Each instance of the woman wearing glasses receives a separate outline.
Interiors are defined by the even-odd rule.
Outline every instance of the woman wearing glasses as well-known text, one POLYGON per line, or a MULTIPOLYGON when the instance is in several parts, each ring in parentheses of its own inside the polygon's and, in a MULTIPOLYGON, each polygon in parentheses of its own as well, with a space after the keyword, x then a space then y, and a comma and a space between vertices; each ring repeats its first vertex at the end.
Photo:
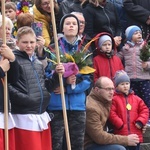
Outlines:
MULTIPOLYGON (((53 37, 53 32, 51 18, 51 10, 50 1, 48 0, 35 0, 35 5, 33 7, 33 13, 35 22, 40 22, 44 23, 41 25, 43 26, 42 29, 42 35, 45 40, 45 46, 48 46, 50 44, 51 40, 53 37)), ((56 25, 58 29, 59 19, 59 14, 58 16, 59 8, 58 4, 55 0, 54 2, 54 6, 56 21, 56 25)))

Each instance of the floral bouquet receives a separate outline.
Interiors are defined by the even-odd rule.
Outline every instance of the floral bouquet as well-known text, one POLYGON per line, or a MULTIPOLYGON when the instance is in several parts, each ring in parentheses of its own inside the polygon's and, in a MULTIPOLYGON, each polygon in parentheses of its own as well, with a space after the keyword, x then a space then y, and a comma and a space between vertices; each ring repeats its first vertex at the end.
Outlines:
MULTIPOLYGON (((92 53, 87 53, 86 55, 84 51, 74 51, 72 55, 67 53, 60 53, 60 62, 64 63, 65 71, 66 71, 64 75, 66 77, 68 76, 65 74, 69 74, 66 72, 70 71, 70 69, 72 70, 72 74, 75 74, 79 73, 82 74, 89 74, 94 72, 95 70, 94 68, 90 67, 92 64, 92 60, 88 57, 92 55, 92 53), (77 73, 73 73, 75 72, 74 71, 76 72, 77 73), (68 65, 65 64, 67 63, 68 65), (71 68, 69 69, 66 68, 71 68)), ((48 58, 46 59, 50 62, 52 62, 53 66, 52 64, 52 68, 53 70, 56 64, 57 64, 57 60, 56 55, 49 50, 47 49, 44 50, 48 52, 49 54, 50 52, 51 57, 49 60, 48 58)), ((70 73, 69 75, 71 75, 70 73)))
POLYGON ((21 0, 21 1, 17 3, 17 14, 18 16, 21 12, 25 13, 29 13, 29 4, 28 0, 21 0))
POLYGON ((140 59, 144 62, 148 61, 150 57, 150 40, 149 39, 150 35, 148 35, 148 36, 144 42, 142 49, 141 47, 140 55, 140 59))
MULTIPOLYGON (((91 67, 92 65, 92 59, 89 57, 93 54, 89 52, 86 52, 86 50, 87 50, 89 46, 92 41, 88 42, 90 43, 87 43, 83 50, 77 50, 73 52, 71 53, 73 54, 71 54, 64 52, 60 52, 60 62, 64 64, 65 70, 64 77, 67 77, 74 74, 75 75, 79 73, 82 74, 89 74, 95 72, 95 69, 91 67)), ((51 58, 47 58, 48 61, 52 63, 52 69, 54 69, 54 68, 57 63, 57 59, 55 53, 51 52, 50 50, 46 48, 45 51, 49 53, 50 53, 51 58)))

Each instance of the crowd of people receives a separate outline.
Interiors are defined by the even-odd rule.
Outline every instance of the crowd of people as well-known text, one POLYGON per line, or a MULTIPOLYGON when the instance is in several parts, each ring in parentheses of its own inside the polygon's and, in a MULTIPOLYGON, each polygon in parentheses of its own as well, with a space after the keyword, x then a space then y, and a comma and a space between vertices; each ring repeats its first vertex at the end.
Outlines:
POLYGON ((62 101, 65 100, 67 121, 68 125, 71 149, 74 150, 140 150, 140 145, 143 141, 143 133, 150 124, 150 58, 142 59, 141 52, 150 39, 150 0, 63 0, 53 0, 53 8, 49 0, 35 0, 32 7, 32 11, 29 11, 29 0, 22 0, 16 3, 11 1, 6 1, 5 5, 6 43, 3 43, 3 28, 2 15, 0 15, 0 96, 0 149, 5 150, 5 137, 4 100, 4 85, 6 72, 8 80, 8 120, 9 150, 68 150, 68 139, 65 131, 64 116, 62 101), (57 47, 53 30, 55 28, 57 31, 58 45, 60 56, 60 63, 57 63, 57 47), (61 83, 59 83, 59 74, 61 74, 64 88, 64 100, 61 94, 61 83), (53 26, 51 12, 54 11, 56 27, 53 26))

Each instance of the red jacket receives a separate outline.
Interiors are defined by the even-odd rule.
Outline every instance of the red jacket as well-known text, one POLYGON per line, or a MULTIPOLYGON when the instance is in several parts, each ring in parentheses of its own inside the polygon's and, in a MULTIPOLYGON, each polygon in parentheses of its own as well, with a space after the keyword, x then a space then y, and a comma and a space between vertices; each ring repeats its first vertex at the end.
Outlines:
POLYGON ((107 35, 111 37, 112 41, 112 51, 110 57, 106 56, 106 54, 100 51, 99 47, 98 46, 98 38, 97 39, 95 42, 97 54, 99 54, 93 58, 93 64, 96 71, 94 73, 94 83, 99 77, 104 76, 106 76, 110 78, 111 79, 113 79, 114 75, 115 75, 116 71, 120 70, 124 70, 124 68, 121 61, 119 57, 115 55, 116 51, 115 43, 113 37, 109 34, 105 32, 98 34, 96 37, 100 37, 103 35, 107 35))
POLYGON ((124 68, 121 61, 119 57, 115 56, 115 55, 110 58, 108 58, 104 55, 96 55, 98 56, 94 57, 93 61, 94 67, 96 71, 94 73, 94 83, 99 77, 104 76, 106 76, 110 78, 111 79, 113 79, 114 75, 115 75, 116 71, 120 70, 124 70, 124 68))
POLYGON ((137 134, 139 136, 140 140, 140 142, 143 142, 142 129, 138 129, 135 125, 136 122, 141 122, 143 126, 147 123, 149 115, 149 111, 143 100, 139 97, 135 95, 134 94, 133 90, 129 95, 125 96, 124 94, 115 92, 112 103, 109 119, 112 124, 114 127, 114 134, 125 135, 133 134, 137 134), (131 110, 126 108, 127 104, 130 104, 131 106, 131 110))

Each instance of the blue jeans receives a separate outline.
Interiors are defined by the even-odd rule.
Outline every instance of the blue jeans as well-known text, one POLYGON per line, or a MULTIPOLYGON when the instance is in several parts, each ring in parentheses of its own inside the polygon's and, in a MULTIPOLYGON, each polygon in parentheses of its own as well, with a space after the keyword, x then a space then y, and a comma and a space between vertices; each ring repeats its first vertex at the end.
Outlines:
POLYGON ((85 150, 126 150, 126 148, 120 145, 115 144, 109 145, 103 145, 97 144, 93 144, 91 145, 86 147, 85 150))

